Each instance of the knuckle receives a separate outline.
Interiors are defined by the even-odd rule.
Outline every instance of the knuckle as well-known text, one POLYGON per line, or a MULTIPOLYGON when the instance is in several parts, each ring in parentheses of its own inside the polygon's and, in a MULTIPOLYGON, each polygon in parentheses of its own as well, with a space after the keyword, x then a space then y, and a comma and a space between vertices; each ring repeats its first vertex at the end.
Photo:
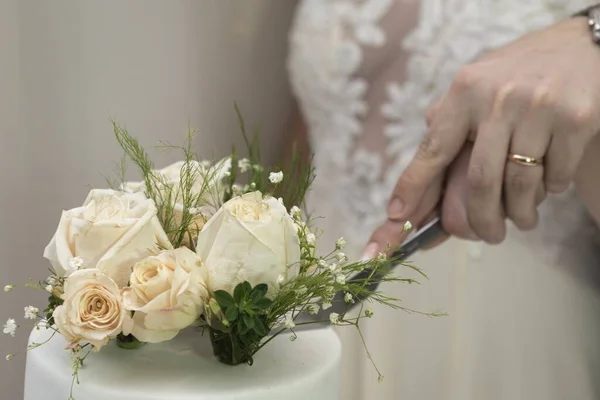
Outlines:
POLYGON ((405 193, 415 187, 420 186, 420 180, 417 175, 413 171, 415 170, 408 168, 400 177, 396 186, 394 190, 394 194, 396 197, 403 198, 405 193))
POLYGON ((481 163, 473 161, 470 166, 467 173, 467 181, 470 188, 474 190, 488 190, 492 188, 494 183, 493 177, 487 168, 481 163))
POLYGON ((453 89, 460 91, 467 90, 473 87, 477 80, 477 72, 475 66, 465 66, 459 70, 455 77, 453 84, 453 89))
POLYGON ((556 102, 556 98, 549 84, 542 84, 535 88, 532 95, 531 102, 532 108, 539 109, 551 108, 556 102))
POLYGON ((549 175, 546 179, 545 186, 548 192, 557 194, 566 191, 570 185, 572 178, 566 171, 558 171, 549 175))
POLYGON ((427 134, 422 140, 419 147, 416 157, 423 160, 433 160, 438 159, 443 152, 443 148, 442 143, 435 135, 431 134, 427 134))
POLYGON ((532 190, 533 186, 531 181, 523 174, 519 172, 507 172, 505 179, 505 183, 508 191, 514 194, 519 195, 527 193, 532 190))
POLYGON ((445 204, 442 214, 442 224, 447 233, 454 236, 461 237, 467 235, 471 232, 471 229, 463 207, 457 202, 452 201, 445 204))
POLYGON ((479 237, 486 242, 490 244, 499 244, 504 240, 506 235, 503 223, 499 223, 493 216, 489 215, 478 214, 477 217, 471 217, 469 220, 470 225, 479 237))

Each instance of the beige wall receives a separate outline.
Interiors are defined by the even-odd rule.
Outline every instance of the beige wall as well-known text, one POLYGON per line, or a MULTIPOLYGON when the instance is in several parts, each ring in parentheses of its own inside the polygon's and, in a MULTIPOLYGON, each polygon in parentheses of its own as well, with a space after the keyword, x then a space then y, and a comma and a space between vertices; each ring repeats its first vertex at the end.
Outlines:
MULTIPOLYGON (((184 137, 188 122, 200 132, 198 151, 205 157, 224 155, 234 141, 240 144, 232 104, 234 100, 240 104, 248 122, 261 123, 268 155, 274 156, 284 133, 291 103, 284 67, 287 33, 294 6, 294 0, 127 0, 82 1, 78 0, 0 0, 0 284, 25 282, 28 277, 38 280, 46 277, 48 264, 42 257, 42 251, 55 229, 61 210, 80 205, 90 186, 104 185, 103 175, 110 172, 121 153, 112 138, 109 117, 114 117, 150 146, 162 138, 178 144, 184 137)), ((0 293, 0 319, 2 324, 10 315, 22 322, 23 307, 31 303, 43 307, 44 296, 21 288, 9 294, 0 293)), ((2 400, 22 399, 23 355, 10 362, 0 361, 0 390, 2 400)), ((28 328, 23 327, 15 339, 2 335, 0 339, 0 355, 24 349, 28 328)), ((160 154, 155 158, 163 163, 177 159, 174 154, 160 154)))

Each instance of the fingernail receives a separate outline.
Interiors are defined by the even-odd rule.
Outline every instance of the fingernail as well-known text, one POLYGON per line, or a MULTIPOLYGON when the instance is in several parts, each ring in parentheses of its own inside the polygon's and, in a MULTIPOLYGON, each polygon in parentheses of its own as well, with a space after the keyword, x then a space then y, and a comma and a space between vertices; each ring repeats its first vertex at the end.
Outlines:
POLYGON ((361 261, 363 262, 371 260, 377 256, 378 254, 379 245, 375 242, 370 242, 365 248, 361 257, 361 261))
POLYGON ((403 203, 400 199, 396 197, 391 202, 388 208, 388 216, 391 218, 401 218, 404 207, 403 203))

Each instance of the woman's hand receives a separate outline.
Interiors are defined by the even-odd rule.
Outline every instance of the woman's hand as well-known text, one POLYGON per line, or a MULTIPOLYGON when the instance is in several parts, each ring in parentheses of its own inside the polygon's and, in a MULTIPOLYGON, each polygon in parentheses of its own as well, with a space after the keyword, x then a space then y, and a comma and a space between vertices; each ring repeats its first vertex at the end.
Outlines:
MULTIPOLYGON (((466 176, 467 193, 460 201, 462 209, 466 210, 466 223, 472 236, 491 243, 500 243, 505 237, 505 218, 511 219, 521 229, 531 229, 537 224, 537 202, 541 192, 563 192, 572 181, 585 149, 600 129, 600 49, 592 41, 585 18, 571 18, 542 31, 529 34, 514 42, 487 55, 477 62, 464 68, 457 76, 451 88, 430 112, 430 126, 415 158, 399 179, 389 205, 388 213, 390 222, 404 222, 427 214, 439 201, 444 177, 467 141, 474 142, 466 176), (506 161, 509 153, 545 160, 540 166, 526 166, 506 161)), ((380 239, 393 245, 398 244, 396 235, 383 235, 380 239)))

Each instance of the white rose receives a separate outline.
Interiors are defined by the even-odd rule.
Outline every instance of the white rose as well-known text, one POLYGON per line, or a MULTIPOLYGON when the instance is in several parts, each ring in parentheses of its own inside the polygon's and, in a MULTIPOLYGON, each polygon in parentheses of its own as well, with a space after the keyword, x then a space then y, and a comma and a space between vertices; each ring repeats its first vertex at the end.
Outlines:
MULTIPOLYGON (((195 205, 189 210, 193 214, 190 226, 190 231, 194 240, 205 223, 217 211, 213 204, 219 204, 224 196, 225 189, 224 178, 229 175, 231 167, 231 158, 225 158, 211 166, 206 162, 199 162, 192 160, 187 165, 185 161, 176 162, 162 169, 152 171, 157 175, 170 187, 174 195, 172 207, 173 211, 172 220, 168 223, 173 227, 179 227, 183 219, 184 210, 183 197, 181 186, 182 174, 194 177, 190 195, 195 197, 195 205)), ((123 185, 123 190, 130 193, 145 192, 145 182, 128 182, 123 185)), ((189 246, 189 237, 184 237, 183 245, 189 246)))
POLYGON ((123 289, 123 299, 125 308, 129 311, 134 311, 133 318, 127 318, 124 324, 123 333, 132 335, 142 342, 155 343, 170 340, 176 336, 178 332, 194 323, 201 315, 204 305, 204 301, 208 296, 205 284, 206 270, 197 254, 183 247, 175 250, 164 251, 157 255, 149 257, 135 264, 130 279, 130 287, 123 289))
POLYGON ((58 276, 68 276, 79 268, 98 269, 114 280, 120 287, 126 286, 133 264, 149 255, 157 253, 161 248, 168 249, 173 248, 156 216, 157 210, 152 200, 147 199, 141 194, 130 194, 108 190, 91 190, 83 206, 63 212, 57 231, 45 250, 43 255, 51 262, 58 276))
POLYGON ((80 343, 90 343, 97 350, 114 338, 122 331, 122 325, 126 312, 123 306, 119 286, 110 278, 97 269, 84 269, 72 273, 65 281, 63 298, 64 304, 56 308, 53 313, 55 323, 60 333, 73 345, 80 343))
POLYGON ((198 238, 197 251, 208 269, 208 286, 212 291, 225 290, 231 293, 238 283, 248 280, 253 286, 263 283, 269 284, 269 294, 276 286, 281 275, 284 282, 296 276, 299 270, 300 252, 299 240, 295 224, 283 205, 272 197, 264 197, 257 191, 230 200, 206 223, 198 238))

